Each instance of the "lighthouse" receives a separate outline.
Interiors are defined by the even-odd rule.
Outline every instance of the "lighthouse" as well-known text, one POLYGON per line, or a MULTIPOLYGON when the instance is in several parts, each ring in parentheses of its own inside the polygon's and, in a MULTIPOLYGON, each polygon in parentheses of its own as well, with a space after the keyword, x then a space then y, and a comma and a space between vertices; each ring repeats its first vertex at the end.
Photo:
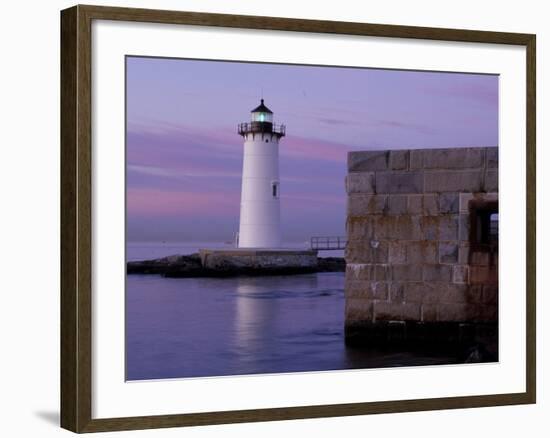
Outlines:
POLYGON ((252 110, 250 122, 241 123, 238 127, 238 133, 244 138, 244 146, 238 247, 243 248, 279 248, 281 244, 279 158, 279 140, 285 136, 285 126, 273 124, 273 113, 264 103, 262 98, 260 105, 252 110))

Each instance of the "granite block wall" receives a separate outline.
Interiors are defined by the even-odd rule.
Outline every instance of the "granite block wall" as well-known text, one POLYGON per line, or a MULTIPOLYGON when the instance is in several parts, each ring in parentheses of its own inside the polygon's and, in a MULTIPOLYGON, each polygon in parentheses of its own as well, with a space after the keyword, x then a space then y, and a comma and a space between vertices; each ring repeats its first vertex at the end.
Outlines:
POLYGON ((387 339, 395 330, 388 327, 402 326, 399 337, 420 333, 424 336, 441 333, 441 327, 447 327, 448 336, 461 336, 459 328, 496 324, 498 316, 498 231, 496 219, 498 214, 498 148, 458 148, 454 149, 435 149, 350 152, 348 156, 347 195, 347 231, 345 305, 346 337, 373 335, 387 339))

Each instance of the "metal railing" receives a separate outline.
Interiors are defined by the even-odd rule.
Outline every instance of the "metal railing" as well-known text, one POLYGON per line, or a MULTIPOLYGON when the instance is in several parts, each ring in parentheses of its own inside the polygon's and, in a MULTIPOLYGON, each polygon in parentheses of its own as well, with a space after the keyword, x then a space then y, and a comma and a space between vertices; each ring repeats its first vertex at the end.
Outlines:
POLYGON ((237 130, 240 135, 244 135, 248 133, 271 133, 276 134, 282 136, 286 136, 286 126, 283 124, 279 124, 279 125, 267 122, 248 122, 244 123, 240 123, 237 128, 237 130))
POLYGON ((312 250, 342 250, 346 248, 347 242, 347 238, 342 236, 315 236, 310 238, 310 246, 312 250))

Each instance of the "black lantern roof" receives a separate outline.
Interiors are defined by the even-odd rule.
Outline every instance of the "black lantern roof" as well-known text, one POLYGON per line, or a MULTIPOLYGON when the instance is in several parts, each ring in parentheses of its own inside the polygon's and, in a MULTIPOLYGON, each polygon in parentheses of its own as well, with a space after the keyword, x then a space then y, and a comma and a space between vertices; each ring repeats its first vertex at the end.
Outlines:
POLYGON ((269 108, 264 105, 264 99, 261 99, 261 104, 257 107, 251 111, 252 113, 257 112, 271 113, 272 115, 272 111, 269 108))

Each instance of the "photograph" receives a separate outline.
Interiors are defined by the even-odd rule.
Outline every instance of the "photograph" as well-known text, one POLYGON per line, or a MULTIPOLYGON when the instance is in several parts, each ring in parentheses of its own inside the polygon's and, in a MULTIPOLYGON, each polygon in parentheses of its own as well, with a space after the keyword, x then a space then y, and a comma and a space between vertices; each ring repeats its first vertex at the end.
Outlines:
POLYGON ((314 65, 135 56, 125 56, 125 193, 126 201, 125 360, 127 381, 288 373, 329 372, 358 369, 458 365, 499 361, 498 250, 499 74, 404 70, 328 65, 314 65))

